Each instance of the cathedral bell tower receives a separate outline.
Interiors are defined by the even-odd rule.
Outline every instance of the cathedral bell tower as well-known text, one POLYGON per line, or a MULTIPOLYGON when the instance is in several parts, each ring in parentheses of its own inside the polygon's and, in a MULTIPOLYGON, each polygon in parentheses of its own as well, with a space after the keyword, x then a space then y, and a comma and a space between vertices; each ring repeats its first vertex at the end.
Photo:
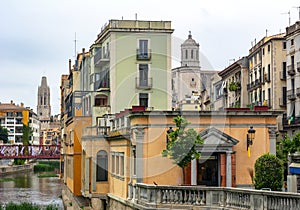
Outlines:
POLYGON ((189 31, 188 39, 184 41, 184 42, 181 46, 181 66, 198 67, 200 66, 199 55, 199 44, 192 38, 191 31, 189 31))
POLYGON ((50 122, 51 113, 50 98, 50 89, 48 85, 47 84, 47 78, 44 76, 43 75, 41 82, 41 86, 38 87, 38 89, 37 114, 39 119, 42 123, 45 122, 50 122))

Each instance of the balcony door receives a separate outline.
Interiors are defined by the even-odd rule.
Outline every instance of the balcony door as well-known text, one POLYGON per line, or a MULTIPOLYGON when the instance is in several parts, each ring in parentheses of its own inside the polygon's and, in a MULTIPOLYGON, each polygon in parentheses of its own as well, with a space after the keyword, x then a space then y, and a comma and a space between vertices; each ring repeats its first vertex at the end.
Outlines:
POLYGON ((147 87, 148 85, 148 75, 149 73, 148 64, 139 64, 139 85, 143 87, 147 87))
POLYGON ((144 59, 148 58, 148 40, 139 40, 139 48, 140 58, 144 58, 144 59))

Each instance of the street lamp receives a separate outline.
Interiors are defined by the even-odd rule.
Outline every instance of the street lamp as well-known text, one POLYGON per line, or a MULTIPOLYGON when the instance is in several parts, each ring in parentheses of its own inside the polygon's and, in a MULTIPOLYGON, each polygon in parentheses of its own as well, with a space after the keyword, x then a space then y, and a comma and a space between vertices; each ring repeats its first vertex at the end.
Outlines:
POLYGON ((172 127, 168 127, 170 128, 167 130, 166 141, 167 146, 168 145, 169 139, 169 134, 173 132, 174 130, 173 131, 172 127))
POLYGON ((255 134, 256 130, 253 129, 253 126, 250 126, 250 129, 248 130, 247 139, 247 148, 249 158, 250 156, 250 145, 254 144, 253 143, 254 137, 255 139, 255 134))

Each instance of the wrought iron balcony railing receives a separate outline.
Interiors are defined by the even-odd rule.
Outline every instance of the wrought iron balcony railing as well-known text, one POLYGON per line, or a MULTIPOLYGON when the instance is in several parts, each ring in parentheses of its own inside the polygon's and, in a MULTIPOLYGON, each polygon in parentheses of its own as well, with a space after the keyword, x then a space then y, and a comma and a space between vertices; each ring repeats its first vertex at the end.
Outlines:
POLYGON ((151 89, 153 85, 153 81, 152 78, 141 78, 137 77, 136 80, 136 88, 139 89, 151 89))
POLYGON ((141 49, 137 49, 137 53, 136 56, 137 60, 150 60, 151 58, 151 51, 150 49, 146 50, 141 49))

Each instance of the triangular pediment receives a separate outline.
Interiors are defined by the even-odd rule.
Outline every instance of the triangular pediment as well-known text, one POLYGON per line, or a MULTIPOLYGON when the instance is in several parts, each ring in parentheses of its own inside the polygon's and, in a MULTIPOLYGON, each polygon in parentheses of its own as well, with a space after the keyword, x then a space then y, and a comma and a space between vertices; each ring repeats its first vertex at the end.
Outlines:
POLYGON ((229 147, 227 146, 232 146, 236 145, 239 141, 236 139, 215 128, 213 127, 209 127, 202 131, 199 134, 204 143, 204 145, 216 145, 220 147, 224 146, 229 147))

